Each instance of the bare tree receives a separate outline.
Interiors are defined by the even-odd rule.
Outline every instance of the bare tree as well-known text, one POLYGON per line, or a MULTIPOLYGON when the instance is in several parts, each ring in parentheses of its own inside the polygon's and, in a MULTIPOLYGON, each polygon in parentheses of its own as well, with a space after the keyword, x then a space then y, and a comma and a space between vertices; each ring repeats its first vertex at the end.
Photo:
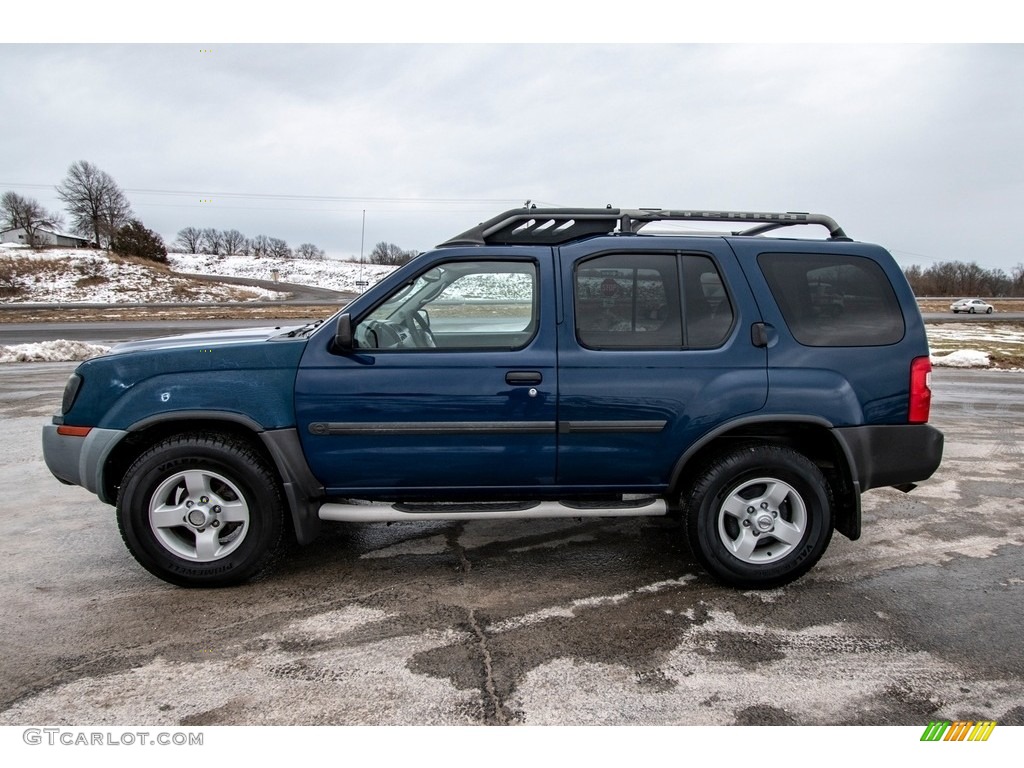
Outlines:
POLYGON ((255 258, 261 258, 270 255, 270 238, 262 234, 255 237, 250 240, 250 253, 255 258))
POLYGON ((226 256, 232 256, 242 254, 247 239, 241 232, 236 229, 232 229, 221 232, 223 253, 226 256))
POLYGON ((108 244, 116 232, 131 219, 131 209, 127 199, 111 176, 85 160, 71 164, 66 178, 56 189, 58 195, 65 204, 71 217, 75 231, 84 236, 92 237, 97 244, 102 246, 108 244))
POLYGON ((1011 290, 1013 295, 1019 297, 1024 295, 1024 263, 1019 263, 1011 269, 1011 290))
POLYGON ((176 237, 175 243, 186 253, 196 254, 200 252, 202 241, 202 230, 196 227, 189 226, 179 231, 176 237))
POLYGON ((39 229, 58 229, 62 223, 60 215, 46 211, 40 203, 33 199, 24 197, 14 192, 8 191, 0 199, 0 211, 2 211, 4 228, 21 228, 25 230, 26 243, 34 248, 40 245, 39 234, 39 229))
POLYGON ((402 266, 420 253, 414 250, 406 251, 392 243, 381 241, 376 244, 369 255, 369 259, 370 263, 395 266, 402 266))
POLYGON ((277 238, 269 238, 269 252, 272 257, 279 259, 288 259, 293 258, 293 253, 284 240, 277 238))
POLYGON ((218 255, 223 255, 223 236, 222 232, 214 228, 206 228, 202 230, 202 252, 207 254, 218 255))
POLYGON ((325 251, 314 244, 310 243, 302 243, 295 249, 295 256, 298 258, 313 260, 323 260, 326 256, 325 251))
POLYGON ((111 178, 110 183, 103 191, 103 225, 111 240, 123 227, 132 222, 133 213, 127 198, 111 178))

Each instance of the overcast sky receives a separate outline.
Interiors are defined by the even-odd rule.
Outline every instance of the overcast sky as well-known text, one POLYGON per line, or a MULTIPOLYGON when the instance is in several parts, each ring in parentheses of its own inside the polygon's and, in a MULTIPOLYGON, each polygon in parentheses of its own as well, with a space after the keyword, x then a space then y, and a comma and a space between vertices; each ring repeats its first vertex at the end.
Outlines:
POLYGON ((553 205, 822 212, 833 216, 854 239, 881 243, 905 265, 959 259, 1008 270, 1024 260, 1016 229, 1024 203, 1024 46, 1018 45, 257 45, 2 45, 0 53, 0 191, 13 190, 60 210, 53 188, 76 160, 88 160, 110 174, 126 192, 139 219, 171 241, 183 226, 213 227, 318 244, 336 258, 359 254, 362 212, 366 210, 365 251, 382 239, 421 251, 525 199, 553 205))

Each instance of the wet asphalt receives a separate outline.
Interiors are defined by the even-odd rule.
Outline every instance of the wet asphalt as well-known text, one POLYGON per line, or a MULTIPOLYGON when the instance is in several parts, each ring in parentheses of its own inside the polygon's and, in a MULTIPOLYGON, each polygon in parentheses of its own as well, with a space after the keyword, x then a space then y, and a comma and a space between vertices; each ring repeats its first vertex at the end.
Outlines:
POLYGON ((935 477, 908 495, 887 488, 864 495, 864 536, 856 543, 837 535, 821 562, 797 583, 769 592, 743 592, 719 586, 695 565, 674 522, 656 519, 332 525, 315 544, 292 551, 268 578, 227 590, 186 590, 165 585, 136 564, 120 540, 112 509, 82 489, 59 485, 42 464, 39 435, 74 364, 0 365, 0 514, 6 535, 0 541, 4 577, 0 582, 0 725, 453 724, 821 724, 926 725, 931 719, 991 720, 1024 725, 1024 525, 1024 448, 1024 373, 937 371, 932 422, 946 432, 945 461, 935 477))

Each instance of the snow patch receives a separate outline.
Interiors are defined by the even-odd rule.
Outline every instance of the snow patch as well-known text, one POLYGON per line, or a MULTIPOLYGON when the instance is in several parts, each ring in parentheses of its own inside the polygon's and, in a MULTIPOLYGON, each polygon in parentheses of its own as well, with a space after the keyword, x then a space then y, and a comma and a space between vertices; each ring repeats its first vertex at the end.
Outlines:
POLYGON ((56 362, 79 361, 110 352, 110 347, 83 342, 59 339, 50 341, 7 346, 0 345, 0 363, 27 362, 56 362))
POLYGON ((933 366, 960 368, 986 368, 990 366, 989 354, 976 350, 966 349, 964 350, 958 350, 945 355, 932 355, 931 360, 933 366))

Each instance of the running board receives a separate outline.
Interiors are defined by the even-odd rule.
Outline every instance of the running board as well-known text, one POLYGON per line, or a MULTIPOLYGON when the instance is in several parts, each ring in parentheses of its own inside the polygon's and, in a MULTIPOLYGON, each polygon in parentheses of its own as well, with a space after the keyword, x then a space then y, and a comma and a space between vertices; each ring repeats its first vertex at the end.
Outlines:
POLYGON ((665 501, 659 498, 643 499, 640 503, 622 502, 598 507, 586 501, 574 507, 571 502, 531 502, 523 504, 510 503, 444 504, 379 503, 352 504, 324 503, 319 510, 320 520, 343 522, 374 522, 464 520, 525 519, 604 517, 665 516, 668 511, 665 501))

